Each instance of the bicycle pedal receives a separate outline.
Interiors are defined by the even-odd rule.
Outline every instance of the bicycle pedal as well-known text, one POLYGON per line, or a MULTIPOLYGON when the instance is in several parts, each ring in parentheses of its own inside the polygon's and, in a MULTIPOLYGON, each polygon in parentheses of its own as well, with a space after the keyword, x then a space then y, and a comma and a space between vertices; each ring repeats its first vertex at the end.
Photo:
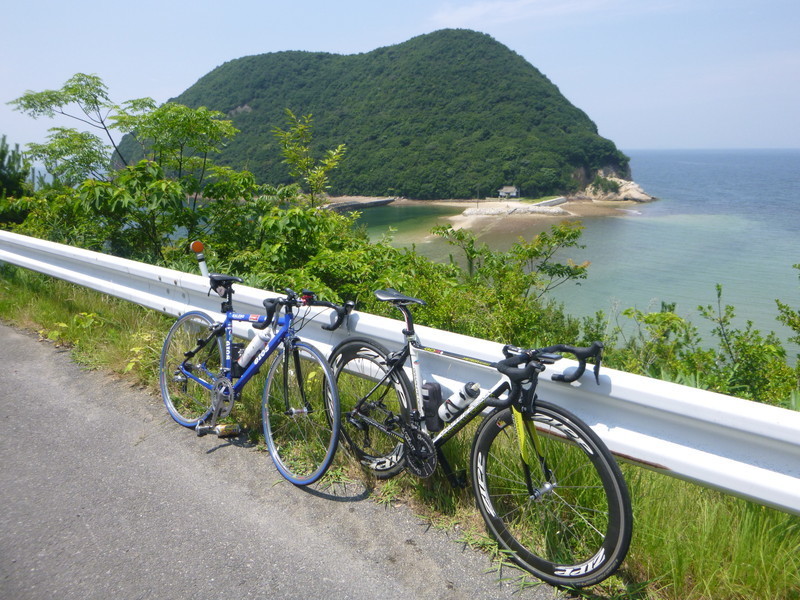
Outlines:
POLYGON ((219 437, 225 437, 236 436, 241 433, 241 428, 239 424, 233 423, 231 424, 223 424, 217 425, 214 429, 214 433, 219 437))
POLYGON ((202 425, 198 425, 194 428, 198 437, 201 437, 206 435, 214 430, 214 427, 210 426, 202 425))

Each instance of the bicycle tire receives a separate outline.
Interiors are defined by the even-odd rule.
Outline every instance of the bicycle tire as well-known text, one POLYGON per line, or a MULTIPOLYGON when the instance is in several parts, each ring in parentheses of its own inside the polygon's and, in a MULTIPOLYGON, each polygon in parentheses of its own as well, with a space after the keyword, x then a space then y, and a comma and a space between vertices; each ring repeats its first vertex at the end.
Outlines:
MULTIPOLYGON (((359 338, 352 338, 343 342, 333 350, 330 359, 339 392, 342 418, 342 435, 354 456, 379 479, 388 479, 402 472, 405 467, 404 445, 402 441, 371 426, 359 416, 349 416, 350 411, 374 388, 376 383, 390 370, 387 359, 389 352, 381 345, 371 340, 359 338)), ((386 383, 375 390, 372 397, 362 404, 361 412, 383 424, 394 417, 400 417, 405 423, 408 419, 412 395, 410 391, 411 386, 404 371, 398 370, 392 373, 386 383)))
POLYGON ((169 413, 174 420, 185 427, 194 427, 208 417, 212 410, 212 394, 211 390, 214 380, 222 374, 223 341, 221 335, 200 350, 192 358, 187 360, 184 353, 195 348, 198 340, 207 336, 214 321, 206 313, 191 310, 177 319, 166 336, 161 354, 159 366, 159 378, 163 401, 169 413), (193 373, 209 383, 208 388, 179 371, 179 367, 185 360, 193 370, 193 373))
POLYGON ((265 440, 274 464, 283 477, 298 486, 306 486, 319 480, 325 473, 333 461, 337 447, 340 429, 339 400, 330 366, 324 356, 314 346, 295 340, 289 346, 289 356, 285 344, 279 347, 268 371, 262 401, 262 415, 265 440))
POLYGON ((544 401, 537 401, 533 417, 523 417, 525 422, 535 427, 538 447, 528 455, 527 469, 511 409, 495 410, 483 420, 476 434, 471 454, 471 474, 476 501, 488 529, 506 555, 519 566, 552 585, 581 587, 598 583, 615 573, 627 553, 632 533, 632 510, 626 483, 615 460, 599 437, 584 423, 568 411, 544 401), (526 482, 525 470, 529 472, 531 489, 526 482))

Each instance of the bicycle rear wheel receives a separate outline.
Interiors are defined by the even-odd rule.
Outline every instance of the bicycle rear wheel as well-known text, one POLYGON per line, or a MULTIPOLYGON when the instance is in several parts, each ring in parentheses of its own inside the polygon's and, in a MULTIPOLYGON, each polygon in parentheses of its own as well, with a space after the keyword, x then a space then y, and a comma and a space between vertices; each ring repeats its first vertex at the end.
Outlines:
POLYGON ((293 342, 287 350, 287 345, 282 345, 278 350, 268 372, 262 402, 262 414, 265 439, 271 456, 276 467, 283 476, 295 485, 302 486, 316 482, 324 475, 332 462, 337 448, 340 427, 339 400, 332 373, 326 359, 316 348, 302 342, 293 342))
MULTIPOLYGON (((387 363, 388 352, 383 346, 367 339, 353 338, 342 343, 332 352, 330 361, 334 372, 340 397, 342 416, 342 434, 357 460, 372 471, 378 479, 387 479, 401 472, 405 466, 403 440, 385 433, 370 424, 367 419, 371 419, 386 427, 392 427, 392 421, 396 416, 405 421, 408 417, 411 396, 409 383, 405 373, 399 370, 386 377, 390 368, 387 363), (357 405, 359 410, 353 413, 357 405)), ((395 422, 394 426, 399 433, 399 427, 395 422)))
POLYGON ((516 564, 551 584, 579 587, 598 583, 614 573, 626 555, 632 534, 632 511, 626 484, 615 460, 598 436, 585 424, 569 412, 546 402, 537 401, 533 417, 523 417, 519 423, 526 438, 521 445, 511 409, 494 411, 481 423, 473 445, 471 461, 473 488, 478 506, 489 530, 500 546, 516 564))
POLYGON ((160 386, 164 403, 169 413, 176 422, 187 427, 194 427, 209 416, 212 410, 212 389, 214 381, 222 372, 223 341, 220 335, 211 340, 191 358, 187 359, 184 353, 194 349, 197 345, 198 340, 207 337, 214 322, 206 313, 192 311, 184 314, 174 323, 165 339, 160 360, 160 386), (185 368, 201 381, 195 380, 180 368, 185 360, 185 368))

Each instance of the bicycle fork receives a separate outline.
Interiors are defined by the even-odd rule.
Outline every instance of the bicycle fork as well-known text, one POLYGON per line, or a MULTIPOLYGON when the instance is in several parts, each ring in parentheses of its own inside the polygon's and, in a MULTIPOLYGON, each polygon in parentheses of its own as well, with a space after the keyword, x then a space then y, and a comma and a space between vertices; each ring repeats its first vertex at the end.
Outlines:
POLYGON ((284 358, 284 370, 282 383, 285 406, 284 416, 291 417, 297 415, 309 415, 314 411, 307 399, 299 349, 290 347, 288 343, 285 347, 284 358), (297 381, 297 387, 299 391, 301 408, 293 408, 290 396, 290 378, 292 370, 291 365, 293 361, 294 367, 294 371, 297 381))
POLYGON ((530 500, 535 502, 554 492, 556 485, 552 472, 549 468, 542 450, 540 438, 534 423, 530 420, 526 421, 519 410, 512 408, 512 413, 514 421, 525 480, 530 500), (531 475, 531 467, 537 464, 543 475, 543 484, 539 487, 534 487, 531 475))

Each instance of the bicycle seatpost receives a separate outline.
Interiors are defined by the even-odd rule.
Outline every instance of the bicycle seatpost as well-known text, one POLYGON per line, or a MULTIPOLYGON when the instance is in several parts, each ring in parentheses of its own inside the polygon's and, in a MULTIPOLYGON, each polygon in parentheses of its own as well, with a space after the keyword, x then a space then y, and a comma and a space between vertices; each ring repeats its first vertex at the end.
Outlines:
POLYGON ((197 240, 190 243, 190 248, 196 255, 196 256, 202 276, 209 277, 209 272, 205 260, 204 253, 203 255, 204 248, 204 244, 198 240, 197 240))

